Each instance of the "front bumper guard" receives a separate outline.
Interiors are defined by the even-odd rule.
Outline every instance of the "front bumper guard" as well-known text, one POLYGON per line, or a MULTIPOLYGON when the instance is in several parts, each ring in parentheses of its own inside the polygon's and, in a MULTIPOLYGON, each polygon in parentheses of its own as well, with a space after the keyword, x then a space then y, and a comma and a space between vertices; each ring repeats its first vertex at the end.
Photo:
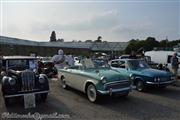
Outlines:
POLYGON ((117 89, 103 90, 97 90, 99 93, 103 95, 110 94, 110 95, 114 93, 122 93, 126 91, 131 92, 129 91, 133 91, 131 90, 135 88, 132 86, 133 87, 129 87, 117 89))
POLYGON ((171 81, 159 82, 154 82, 146 81, 146 84, 155 85, 160 85, 167 84, 171 84, 175 82, 175 80, 173 80, 171 81))
POLYGON ((12 95, 4 95, 5 98, 17 97, 26 95, 27 94, 37 94, 48 93, 50 91, 48 90, 46 91, 42 91, 29 93, 25 93, 12 95))

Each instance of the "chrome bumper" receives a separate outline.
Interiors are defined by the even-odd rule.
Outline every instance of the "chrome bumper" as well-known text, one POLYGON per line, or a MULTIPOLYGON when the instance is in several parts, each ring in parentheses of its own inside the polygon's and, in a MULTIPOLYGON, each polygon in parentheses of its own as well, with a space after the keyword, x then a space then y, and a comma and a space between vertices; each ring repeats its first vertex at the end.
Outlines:
POLYGON ((176 81, 174 80, 170 81, 160 82, 152 82, 146 81, 146 84, 157 85, 168 84, 170 84, 176 81))
POLYGON ((110 94, 114 93, 121 93, 122 91, 122 93, 126 91, 130 92, 131 90, 132 92, 133 87, 127 87, 125 88, 115 89, 105 90, 107 91, 101 90, 96 90, 101 94, 105 94, 103 95, 108 94, 112 95, 110 94))
POLYGON ((28 93, 17 94, 13 95, 4 95, 5 98, 17 97, 26 95, 27 94, 35 94, 48 93, 50 91, 42 91, 38 92, 28 93))

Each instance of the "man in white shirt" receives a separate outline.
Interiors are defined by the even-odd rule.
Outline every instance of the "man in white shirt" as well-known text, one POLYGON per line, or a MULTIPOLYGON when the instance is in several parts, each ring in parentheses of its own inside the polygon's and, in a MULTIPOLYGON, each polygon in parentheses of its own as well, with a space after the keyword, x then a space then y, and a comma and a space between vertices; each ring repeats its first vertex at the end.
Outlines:
POLYGON ((59 49, 61 50, 58 50, 58 55, 54 55, 52 59, 52 60, 55 64, 55 67, 58 69, 63 69, 66 63, 65 62, 65 58, 63 50, 59 49))

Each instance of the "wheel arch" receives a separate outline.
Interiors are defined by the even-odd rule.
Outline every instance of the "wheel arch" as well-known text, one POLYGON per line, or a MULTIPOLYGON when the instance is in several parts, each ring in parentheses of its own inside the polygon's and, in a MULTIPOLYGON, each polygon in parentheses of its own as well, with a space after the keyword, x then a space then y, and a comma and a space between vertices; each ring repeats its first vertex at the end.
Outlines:
POLYGON ((140 77, 136 77, 134 80, 134 85, 136 85, 138 81, 140 81, 144 82, 142 78, 140 77))
POLYGON ((60 80, 64 79, 65 77, 66 76, 62 75, 60 76, 60 80))
POLYGON ((86 93, 88 85, 93 84, 95 86, 96 83, 92 80, 87 80, 84 85, 84 92, 86 93))

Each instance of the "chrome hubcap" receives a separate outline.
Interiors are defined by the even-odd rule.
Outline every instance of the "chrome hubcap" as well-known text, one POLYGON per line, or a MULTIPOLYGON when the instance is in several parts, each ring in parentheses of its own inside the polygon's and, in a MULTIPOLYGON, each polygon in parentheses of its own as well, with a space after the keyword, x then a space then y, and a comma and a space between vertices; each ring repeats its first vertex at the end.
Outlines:
POLYGON ((137 88, 140 92, 143 88, 143 84, 140 80, 137 84, 137 88))
POLYGON ((62 81, 62 87, 65 88, 66 88, 66 84, 64 79, 60 80, 62 81))
POLYGON ((96 90, 94 86, 92 85, 91 85, 87 87, 89 88, 88 89, 87 94, 90 101, 93 102, 96 100, 96 90))

